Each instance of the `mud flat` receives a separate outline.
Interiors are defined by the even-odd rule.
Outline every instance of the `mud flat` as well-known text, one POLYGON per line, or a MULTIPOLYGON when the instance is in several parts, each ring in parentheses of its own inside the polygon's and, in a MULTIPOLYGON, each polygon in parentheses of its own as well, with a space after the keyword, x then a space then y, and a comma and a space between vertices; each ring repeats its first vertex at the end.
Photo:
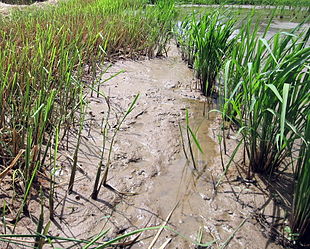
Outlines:
MULTIPOLYGON (((55 219, 50 228, 51 235, 79 238, 90 238, 104 229, 110 229, 108 237, 112 238, 140 228, 161 225, 171 212, 168 226, 182 235, 178 235, 174 232, 164 229, 153 248, 159 248, 165 241, 170 241, 166 248, 194 248, 192 241, 208 242, 215 241, 212 248, 267 248, 282 248, 268 239, 274 233, 272 225, 277 217, 283 216, 283 210, 278 207, 265 192, 266 187, 258 179, 254 184, 243 181, 242 174, 232 165, 227 178, 223 178, 222 184, 215 190, 215 185, 223 172, 220 157, 217 135, 220 131, 219 118, 215 112, 206 114, 212 109, 217 107, 208 105, 206 100, 195 87, 195 81, 193 73, 182 61, 176 47, 172 45, 167 58, 138 61, 118 61, 109 68, 108 73, 102 75, 102 81, 124 69, 124 72, 103 84, 99 90, 109 96, 111 106, 110 127, 112 129, 120 115, 128 106, 136 95, 141 94, 134 110, 126 120, 118 134, 113 149, 111 169, 108 176, 108 183, 120 192, 135 193, 134 195, 121 195, 102 187, 96 202, 90 198, 100 157, 102 145, 101 125, 102 117, 108 112, 104 98, 87 96, 88 104, 87 114, 78 160, 79 166, 73 193, 68 195, 67 190, 76 140, 77 127, 72 127, 69 142, 69 151, 64 144, 60 150, 59 169, 56 180, 55 219), (193 152, 196 163, 196 171, 191 162, 186 160, 182 145, 179 126, 185 127, 185 109, 190 112, 190 126, 195 130, 204 153, 200 153, 193 145, 193 152), (196 237, 199 232, 202 236, 201 240, 196 237)), ((149 231, 143 233, 131 248, 148 248, 157 231, 149 231)), ((30 218, 22 218, 15 232, 36 231, 30 214, 30 218)), ((232 152, 238 139, 231 135, 227 141, 227 150, 229 156, 232 152)), ((37 199, 30 203, 30 213, 38 217, 37 199)), ((69 243, 58 243, 58 247, 69 248, 69 243)), ((224 156, 225 163, 230 157, 224 156)), ((184 139, 185 147, 188 142, 184 139)), ((238 165, 238 156, 235 160, 238 165)))

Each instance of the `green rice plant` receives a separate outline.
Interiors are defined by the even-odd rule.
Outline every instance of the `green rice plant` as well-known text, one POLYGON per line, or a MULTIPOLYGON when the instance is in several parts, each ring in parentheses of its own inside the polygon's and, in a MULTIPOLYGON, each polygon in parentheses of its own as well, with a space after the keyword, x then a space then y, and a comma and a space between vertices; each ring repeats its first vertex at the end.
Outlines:
MULTIPOLYGON (((183 4, 222 4, 243 5, 267 5, 265 6, 273 5, 277 6, 281 5, 294 6, 310 6, 310 1, 308 0, 301 0, 297 1, 291 0, 177 0, 176 2, 183 4)), ((151 0, 152 3, 156 2, 155 0, 151 0)))
MULTIPOLYGON (((99 192, 102 186, 106 187, 111 190, 115 191, 115 189, 109 185, 107 184, 107 180, 108 174, 111 164, 111 159, 114 143, 117 135, 123 123, 131 112, 134 110, 137 101, 139 97, 139 94, 137 94, 129 106, 127 110, 123 113, 118 121, 114 130, 112 134, 111 141, 109 145, 108 155, 107 158, 104 171, 99 184, 99 180, 101 175, 101 171, 103 164, 102 159, 103 161, 104 151, 105 153, 104 147, 102 149, 101 157, 97 171, 95 183, 91 197, 95 200, 97 200, 99 192)), ((107 127, 109 120, 108 120, 110 113, 110 104, 109 99, 106 99, 108 107, 108 113, 104 128, 102 132, 103 138, 103 147, 105 145, 107 136, 107 127)))
MULTIPOLYGON (((43 232, 44 218, 44 198, 42 188, 40 190, 40 215, 38 221, 36 233, 41 234, 43 232)), ((42 238, 38 237, 35 239, 34 247, 37 248, 41 249, 43 246, 43 242, 42 238)))
MULTIPOLYGON (((56 236, 51 235, 47 233, 49 226, 48 222, 44 229, 42 225, 40 225, 42 232, 41 233, 29 234, 28 235, 24 234, 19 235, 17 234, 0 234, 0 241, 7 242, 11 244, 17 245, 29 248, 43 248, 36 246, 35 247, 27 245, 27 242, 24 243, 17 239, 32 238, 37 241, 41 240, 39 246, 43 246, 47 242, 53 246, 58 242, 72 242, 76 245, 84 249, 91 248, 97 248, 95 249, 104 248, 110 248, 116 246, 123 246, 129 243, 122 243, 123 240, 128 238, 133 235, 140 234, 146 231, 158 230, 164 227, 162 226, 149 227, 135 230, 126 234, 122 235, 112 239, 109 239, 105 242, 98 242, 101 238, 106 236, 110 229, 105 230, 101 232, 90 240, 73 238, 69 238, 56 236)), ((136 241, 134 240, 131 242, 133 243, 136 241)))
POLYGON ((106 97, 105 99, 108 108, 106 117, 104 117, 102 118, 101 127, 102 141, 102 145, 100 159, 97 171, 94 185, 92 194, 91 195, 92 199, 96 200, 98 196, 99 190, 98 190, 100 178, 101 176, 101 172, 104 165, 104 159, 106 143, 108 135, 108 128, 111 109, 110 101, 108 97, 106 97))
MULTIPOLYGON (((239 32, 236 37, 236 41, 235 45, 232 50, 228 62, 225 64, 223 80, 223 84, 220 85, 220 97, 219 95, 221 106, 222 104, 221 110, 223 114, 223 120, 227 120, 227 117, 234 118, 235 111, 233 110, 233 106, 232 97, 235 96, 241 95, 242 89, 237 87, 236 86, 236 82, 242 82, 243 72, 242 70, 238 70, 237 65, 242 65, 243 67, 249 63, 255 56, 255 48, 258 43, 260 37, 259 32, 259 26, 257 22, 253 28, 252 21, 253 23, 254 11, 241 22, 239 32)), ((262 36, 263 38, 269 29, 269 25, 267 25, 262 36)), ((270 18, 271 23, 272 18, 270 18)), ((259 62, 261 60, 256 60, 259 62)))
MULTIPOLYGON (((211 247, 216 241, 214 240, 206 243, 202 243, 199 241, 194 241, 171 228, 165 225, 160 226, 148 227, 143 228, 135 230, 111 239, 111 238, 104 242, 100 242, 99 240, 105 237, 109 231, 109 229, 103 231, 96 235, 92 238, 88 239, 68 238, 56 236, 51 235, 47 233, 50 223, 47 223, 42 233, 30 234, 29 235, 23 234, 19 235, 15 234, 0 234, 0 241, 7 242, 16 245, 22 246, 28 248, 39 248, 27 245, 30 241, 24 242, 18 239, 32 238, 36 240, 41 239, 42 243, 41 242, 42 247, 45 243, 48 243, 54 247, 56 243, 62 244, 70 242, 74 243, 74 247, 80 247, 84 249, 90 248, 94 248, 98 249, 102 248, 121 247, 130 247, 137 242, 142 233, 149 231, 158 231, 154 239, 157 240, 160 232, 164 229, 171 232, 192 244, 198 247, 207 248, 211 247), (135 235, 138 235, 131 240, 127 239, 135 235)), ((165 242, 160 248, 164 248, 169 243, 165 242)), ((68 243, 67 246, 68 249, 68 243)))
POLYGON ((154 27, 151 32, 153 32, 151 36, 155 37, 154 43, 149 49, 148 55, 152 56, 162 56, 165 52, 167 55, 166 47, 172 37, 173 31, 172 33, 172 28, 174 25, 174 20, 176 16, 176 12, 174 4, 174 0, 161 0, 157 1, 155 7, 152 7, 148 14, 149 19, 151 23, 149 24, 154 27))
POLYGON ((242 25, 230 57, 225 66, 223 74, 224 79, 220 89, 221 99, 221 112, 223 116, 223 122, 228 121, 237 130, 241 137, 227 165, 223 174, 225 174, 242 142, 244 149, 244 163, 248 165, 247 179, 252 177, 255 172, 270 176, 282 166, 291 166, 291 170, 296 171, 296 179, 293 209, 290 224, 290 239, 304 242, 309 235, 309 181, 308 167, 309 130, 310 73, 309 69, 310 57, 309 41, 310 29, 303 30, 302 24, 288 32, 279 32, 269 40, 265 38, 270 25, 271 19, 265 30, 261 33, 249 23, 242 25), (302 144, 298 160, 295 161, 294 148, 297 144, 302 144))
POLYGON ((84 126, 85 116, 86 108, 85 97, 83 94, 83 92, 81 92, 80 95, 80 112, 79 127, 77 137, 77 143, 75 147, 73 158, 71 173, 70 178, 68 185, 68 193, 70 194, 72 193, 74 184, 77 167, 78 160, 78 156, 81 142, 83 128, 84 126))
POLYGON ((164 36, 170 32, 173 18, 173 5, 166 9, 165 4, 154 8, 144 6, 146 1, 140 0, 131 1, 127 0, 106 1, 102 0, 69 0, 60 2, 54 6, 48 6, 38 9, 31 7, 13 11, 10 16, 0 16, 0 154, 0 165, 5 169, 12 163, 21 150, 25 150, 23 156, 10 168, 14 173, 14 177, 19 177, 24 183, 24 189, 14 195, 23 203, 24 210, 27 214, 27 204, 39 171, 46 169, 45 160, 48 156, 53 157, 53 151, 48 148, 55 148, 52 139, 55 126, 60 123, 59 132, 59 145, 66 137, 68 142, 69 130, 78 118, 80 93, 85 91, 84 86, 96 84, 97 70, 103 64, 106 57, 122 56, 135 58, 141 55, 155 55, 159 51, 163 51, 168 41, 164 36), (80 84, 90 73, 92 81, 84 84, 80 84), (161 14, 165 11, 166 15, 161 19, 161 14))
MULTIPOLYGON (((236 82, 242 82, 243 70, 238 70, 237 65, 247 65, 253 57, 255 50, 256 45, 260 36, 261 31, 257 21, 256 25, 253 25, 254 21, 255 12, 254 10, 249 14, 237 25, 240 26, 239 31, 235 38, 236 42, 232 50, 228 61, 223 69, 223 80, 220 85, 219 96, 219 101, 221 106, 222 122, 222 131, 220 145, 220 147, 223 142, 224 153, 226 154, 226 130, 228 127, 228 134, 230 131, 230 125, 232 122, 237 123, 237 120, 235 118, 236 112, 233 107, 235 103, 232 99, 235 96, 242 96, 242 88, 235 86, 236 82), (232 63, 233 60, 236 63, 232 63)), ((271 23, 273 19, 273 16, 276 10, 274 10, 271 14, 269 21, 263 31, 262 37, 265 37, 268 31, 271 23)), ((245 150, 243 157, 245 164, 245 150)), ((227 166, 226 168, 225 173, 227 170, 227 166)))
MULTIPOLYGON (((187 109, 186 111, 185 119, 186 121, 186 133, 188 144, 189 151, 193 165, 194 169, 197 170, 196 161, 194 155, 192 145, 192 141, 191 143, 192 139, 197 148, 199 152, 203 154, 203 151, 201 146, 198 140, 197 135, 192 129, 190 126, 189 118, 189 114, 187 109)), ((182 136, 182 131, 181 134, 182 136)), ((182 139, 183 141, 183 138, 182 139)))
POLYGON ((224 89, 226 102, 223 106, 225 117, 234 123, 238 128, 243 140, 249 165, 248 178, 253 173, 270 174, 279 168, 290 155, 293 145, 297 139, 304 139, 302 132, 305 125, 306 115, 309 111, 309 94, 308 90, 310 86, 308 65, 310 58, 310 49, 306 46, 309 40, 310 28, 301 35, 297 35, 298 27, 289 33, 281 32, 268 41, 250 33, 246 29, 242 31, 241 37, 232 54, 231 60, 227 63, 225 74, 226 79, 224 89), (246 58, 242 53, 247 50, 246 58), (227 111, 228 104, 232 110, 227 111))
POLYGON ((175 35, 177 43, 178 48, 179 47, 181 51, 182 59, 185 60, 190 68, 193 68, 194 63, 195 47, 195 41, 192 37, 191 34, 192 30, 191 28, 192 26, 192 22, 196 23, 196 15, 193 14, 192 16, 186 16, 183 21, 177 23, 175 30, 175 35))
POLYGON ((204 95, 210 96, 216 85, 216 79, 219 71, 223 65, 226 57, 228 56, 235 40, 231 37, 234 31, 235 21, 233 18, 226 17, 218 11, 214 11, 214 12, 197 17, 195 13, 188 17, 181 25, 181 34, 177 34, 177 39, 181 45, 181 49, 185 49, 188 50, 188 54, 185 58, 189 64, 193 66, 200 82, 200 87, 204 95))
POLYGON ((310 192, 310 148, 309 144, 310 132, 310 116, 308 112, 305 130, 305 135, 306 141, 302 143, 297 164, 296 181, 294 191, 294 196, 292 212, 290 223, 291 230, 291 234, 293 234, 293 240, 299 240, 306 244, 310 244, 310 192))
MULTIPOLYGON (((48 207, 49 209, 49 216, 50 220, 54 220, 54 204, 55 184, 55 175, 58 169, 57 162, 59 146, 59 139, 60 135, 59 133, 61 124, 61 120, 58 125, 55 127, 54 144, 54 157, 52 162, 52 156, 50 165, 53 165, 50 170, 50 182, 49 201, 48 207)), ((52 151, 49 153, 52 154, 52 151)))

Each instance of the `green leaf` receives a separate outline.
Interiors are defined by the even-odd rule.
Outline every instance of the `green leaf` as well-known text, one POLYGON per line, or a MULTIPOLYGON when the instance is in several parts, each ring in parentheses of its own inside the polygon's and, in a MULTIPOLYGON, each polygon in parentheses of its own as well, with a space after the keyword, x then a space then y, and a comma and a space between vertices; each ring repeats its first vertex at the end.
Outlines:
POLYGON ((290 84, 285 83, 283 87, 283 99, 281 111, 280 131, 280 146, 282 147, 284 132, 286 116, 287 106, 288 95, 289 93, 290 84))
POLYGON ((260 39, 267 49, 271 55, 273 59, 276 63, 278 65, 279 64, 274 55, 266 39, 262 38, 260 38, 260 39))
POLYGON ((266 84, 266 86, 270 88, 277 97, 282 104, 283 100, 281 96, 276 87, 272 84, 266 84))
POLYGON ((88 244, 83 247, 83 249, 87 249, 91 246, 94 245, 95 241, 96 243, 97 241, 108 233, 109 229, 108 229, 104 231, 103 231, 93 238, 88 244))
POLYGON ((188 126, 189 131, 198 149, 202 154, 203 152, 203 151, 199 142, 197 138, 190 127, 188 126))

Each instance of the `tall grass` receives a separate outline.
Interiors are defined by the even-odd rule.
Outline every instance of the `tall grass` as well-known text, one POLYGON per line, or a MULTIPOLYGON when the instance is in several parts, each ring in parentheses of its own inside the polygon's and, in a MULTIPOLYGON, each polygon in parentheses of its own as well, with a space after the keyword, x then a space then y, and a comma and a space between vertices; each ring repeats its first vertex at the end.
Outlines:
POLYGON ((290 33, 278 33, 269 41, 256 35, 247 28, 241 30, 240 37, 242 37, 232 53, 232 58, 227 64, 225 75, 226 77, 224 89, 226 103, 224 105, 226 116, 237 125, 243 138, 250 167, 250 172, 271 173, 278 169, 291 152, 296 139, 304 139, 302 132, 305 125, 306 115, 309 111, 309 95, 308 90, 310 86, 308 65, 310 56, 310 50, 307 44, 309 40, 310 29, 301 36, 295 35, 297 28, 290 33), (229 106, 231 109, 228 113, 229 106))
POLYGON ((151 36, 154 37, 154 41, 153 46, 150 46, 149 53, 150 56, 161 56, 167 53, 166 46, 171 39, 173 34, 172 29, 175 21, 176 13, 175 9, 174 0, 160 0, 156 2, 156 8, 151 12, 149 12, 149 25, 153 26, 151 36))
POLYGON ((296 240, 304 238, 307 232, 309 221, 309 204, 307 198, 309 190, 309 182, 307 170, 308 158, 307 153, 309 140, 308 121, 310 96, 309 92, 310 86, 310 74, 309 69, 310 55, 309 40, 310 28, 301 33, 301 25, 290 31, 278 33, 269 40, 265 39, 265 35, 268 31, 268 26, 262 36, 249 24, 242 27, 238 36, 238 40, 233 49, 230 60, 225 64, 223 87, 221 91, 223 98, 221 109, 225 119, 230 121, 237 129, 243 143, 246 162, 248 166, 248 178, 252 177, 254 173, 270 176, 284 166, 297 173, 297 179, 292 220, 292 228, 294 233, 298 233, 296 240), (299 142, 303 144, 297 165, 294 149, 299 142))
POLYGON ((307 122, 305 129, 305 136, 308 140, 302 144, 299 155, 297 166, 296 180, 296 184, 294 193, 293 210, 291 218, 291 231, 294 236, 294 239, 298 239, 305 243, 310 244, 310 181, 310 149, 309 145, 310 131, 310 116, 308 112, 307 122))
MULTIPOLYGON (((179 26, 176 34, 178 43, 185 59, 196 71, 201 82, 209 82, 201 85, 202 93, 210 95, 210 86, 215 86, 216 75, 221 72, 219 79, 220 110, 223 116, 223 127, 228 123, 237 130, 240 135, 241 140, 237 145, 232 157, 224 171, 226 172, 242 142, 244 150, 244 163, 247 168, 247 178, 252 178, 255 172, 270 177, 281 168, 288 168, 297 174, 293 215, 291 219, 292 232, 298 234, 297 240, 304 238, 308 235, 309 213, 309 205, 307 197, 309 193, 308 165, 309 123, 308 117, 310 110, 310 67, 310 50, 309 46, 310 28, 303 30, 302 24, 288 32, 279 32, 270 39, 266 39, 272 19, 264 30, 259 30, 259 25, 253 25, 253 18, 250 16, 241 23, 237 33, 234 20, 225 23, 218 18, 219 14, 215 12, 198 18, 194 15, 190 15, 179 26), (294 153, 297 144, 303 144, 298 162, 294 153), (233 31, 237 34, 232 38, 233 31)), ((223 130, 223 139, 219 139, 225 144, 225 135, 223 130)))
MULTIPOLYGON (((38 172, 49 171, 50 178, 48 204, 50 219, 54 220, 55 173, 57 169, 57 159, 60 146, 67 137, 67 150, 69 131, 76 122, 78 126, 78 136, 68 190, 69 194, 73 189, 79 152, 80 139, 85 116, 85 96, 89 93, 88 89, 95 90, 99 82, 97 72, 106 60, 114 60, 120 56, 131 58, 160 55, 165 51, 165 47, 169 40, 174 12, 173 2, 167 2, 163 1, 154 7, 147 7, 144 0, 69 0, 60 3, 56 6, 47 6, 43 9, 25 8, 20 11, 15 11, 6 17, 0 16, 0 171, 0 180, 6 179, 6 183, 10 183, 16 192, 12 198, 21 204, 19 210, 14 210, 9 201, 5 201, 3 211, 8 209, 13 211, 10 215, 16 222, 15 227, 22 214, 29 215, 28 205, 33 193, 37 192, 41 182, 38 179, 38 172), (16 182, 21 182, 23 188, 17 187, 16 182)), ((39 235, 31 236, 36 239, 35 247, 41 248, 48 241, 62 238, 52 237, 46 238, 49 223, 43 228, 43 203, 39 219, 37 231, 39 235)), ((96 190, 98 195, 101 186, 105 184, 113 146, 113 142, 109 151, 107 167, 101 183, 96 190)), ((103 248, 123 238, 123 237, 102 244, 98 247, 103 248)), ((103 237, 99 236, 92 241, 86 241, 87 248, 96 244, 94 240, 103 237)), ((11 239, 0 238, 0 240, 15 244, 21 244, 11 239)), ((32 235, 10 235, 6 238, 15 237, 26 238, 32 235)), ((63 238, 66 242, 71 239, 63 238)), ((4 226, 7 221, 3 220, 4 226)))
POLYGON ((183 52, 183 56, 190 66, 194 67, 200 82, 200 87, 202 91, 206 96, 210 96, 216 84, 216 79, 219 71, 223 65, 223 62, 228 55, 234 43, 234 39, 231 37, 234 29, 235 21, 233 18, 228 18, 216 11, 215 11, 210 14, 206 14, 202 16, 198 16, 194 13, 188 17, 180 24, 180 28, 177 31, 177 40, 183 52))
POLYGON ((290 6, 305 6, 309 7, 310 5, 310 1, 308 0, 297 0, 299 1, 291 0, 178 0, 177 2, 185 4, 222 4, 243 5, 274 5, 279 6, 283 5, 290 6))
MULTIPOLYGON (((43 9, 35 9, 31 7, 19 11, 15 11, 8 17, 0 17, 0 151, 0 158, 1 172, 7 168, 20 172, 18 175, 25 186, 17 196, 22 196, 21 201, 25 211, 27 211, 27 203, 39 171, 45 169, 45 161, 48 155, 53 157, 54 140, 60 144, 74 122, 80 123, 77 114, 80 110, 82 96, 86 93, 85 87, 93 83, 85 81, 85 75, 91 75, 94 83, 96 76, 96 70, 108 59, 116 58, 121 55, 126 57, 135 58, 142 56, 159 54, 163 50, 168 41, 165 37, 170 31, 171 20, 173 16, 173 4, 167 5, 163 4, 153 7, 146 7, 143 0, 130 1, 126 0, 70 0, 61 2, 56 6, 47 6, 43 9), (57 139, 53 139, 56 126, 60 126, 57 139)), ((74 179, 74 171, 71 178, 74 179)))

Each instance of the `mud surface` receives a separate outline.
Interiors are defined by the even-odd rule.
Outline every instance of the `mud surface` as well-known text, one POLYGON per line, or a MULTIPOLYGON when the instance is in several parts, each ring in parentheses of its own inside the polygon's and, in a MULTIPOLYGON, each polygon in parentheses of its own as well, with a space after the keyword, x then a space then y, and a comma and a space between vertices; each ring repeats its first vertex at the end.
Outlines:
MULTIPOLYGON (((72 195, 67 193, 68 184, 76 145, 77 124, 72 129, 66 151, 66 141, 61 144, 56 174, 55 207, 55 220, 48 231, 52 235, 87 239, 109 228, 108 239, 141 228, 162 225, 171 211, 173 211, 167 225, 180 234, 167 230, 162 232, 153 248, 159 248, 166 240, 171 242, 164 248, 195 248, 192 242, 198 240, 204 243, 215 241, 212 248, 221 248, 224 244, 229 248, 282 248, 268 240, 268 236, 272 235, 275 228, 271 226, 278 217, 283 217, 283 212, 265 192, 266 188, 258 178, 255 184, 244 182, 242 170, 238 172, 234 166, 229 170, 228 178, 222 177, 222 182, 215 191, 215 185, 222 175, 222 170, 217 135, 220 131, 219 118, 214 112, 207 112, 216 107, 208 105, 206 99, 196 90, 193 72, 182 62, 175 46, 172 46, 167 58, 139 61, 120 61, 109 68, 107 73, 102 76, 101 82, 123 70, 126 71, 101 84, 100 91, 108 95, 111 108, 109 122, 108 144, 106 145, 105 164, 107 156, 107 149, 116 124, 135 96, 140 94, 134 111, 127 117, 115 140, 108 179, 108 183, 120 192, 135 193, 135 195, 120 195, 103 186, 96 201, 90 199, 102 148, 102 139, 101 128, 102 118, 107 115, 108 108, 103 97, 87 97, 88 104, 87 111, 78 158, 78 169, 72 195), (185 130, 185 109, 189 109, 191 129, 196 133, 204 153, 199 152, 192 142, 193 153, 195 160, 195 170, 192 160, 186 160, 182 145, 183 139, 187 155, 191 159, 185 130), (179 123, 181 127, 184 139, 180 136, 179 123), (196 238, 198 233, 202 235, 201 239, 196 238)), ((25 217, 20 221, 15 233, 35 232, 38 214, 38 198, 34 198, 30 203, 30 218, 25 217)), ((138 241, 132 248, 148 248, 155 235, 156 231, 143 232, 138 241)), ((231 154, 238 140, 230 134, 227 139, 227 153, 231 154)), ((55 243, 56 247, 67 248, 73 244, 63 243, 55 243)), ((48 210, 45 211, 45 221, 48 221, 48 210)), ((230 158, 224 155, 225 163, 230 158)))
POLYGON ((6 15, 10 14, 10 11, 18 9, 22 9, 26 7, 43 7, 52 4, 58 4, 56 3, 60 1, 58 0, 47 0, 43 2, 36 2, 30 5, 23 5, 9 4, 1 2, 0 3, 0 14, 6 15))

